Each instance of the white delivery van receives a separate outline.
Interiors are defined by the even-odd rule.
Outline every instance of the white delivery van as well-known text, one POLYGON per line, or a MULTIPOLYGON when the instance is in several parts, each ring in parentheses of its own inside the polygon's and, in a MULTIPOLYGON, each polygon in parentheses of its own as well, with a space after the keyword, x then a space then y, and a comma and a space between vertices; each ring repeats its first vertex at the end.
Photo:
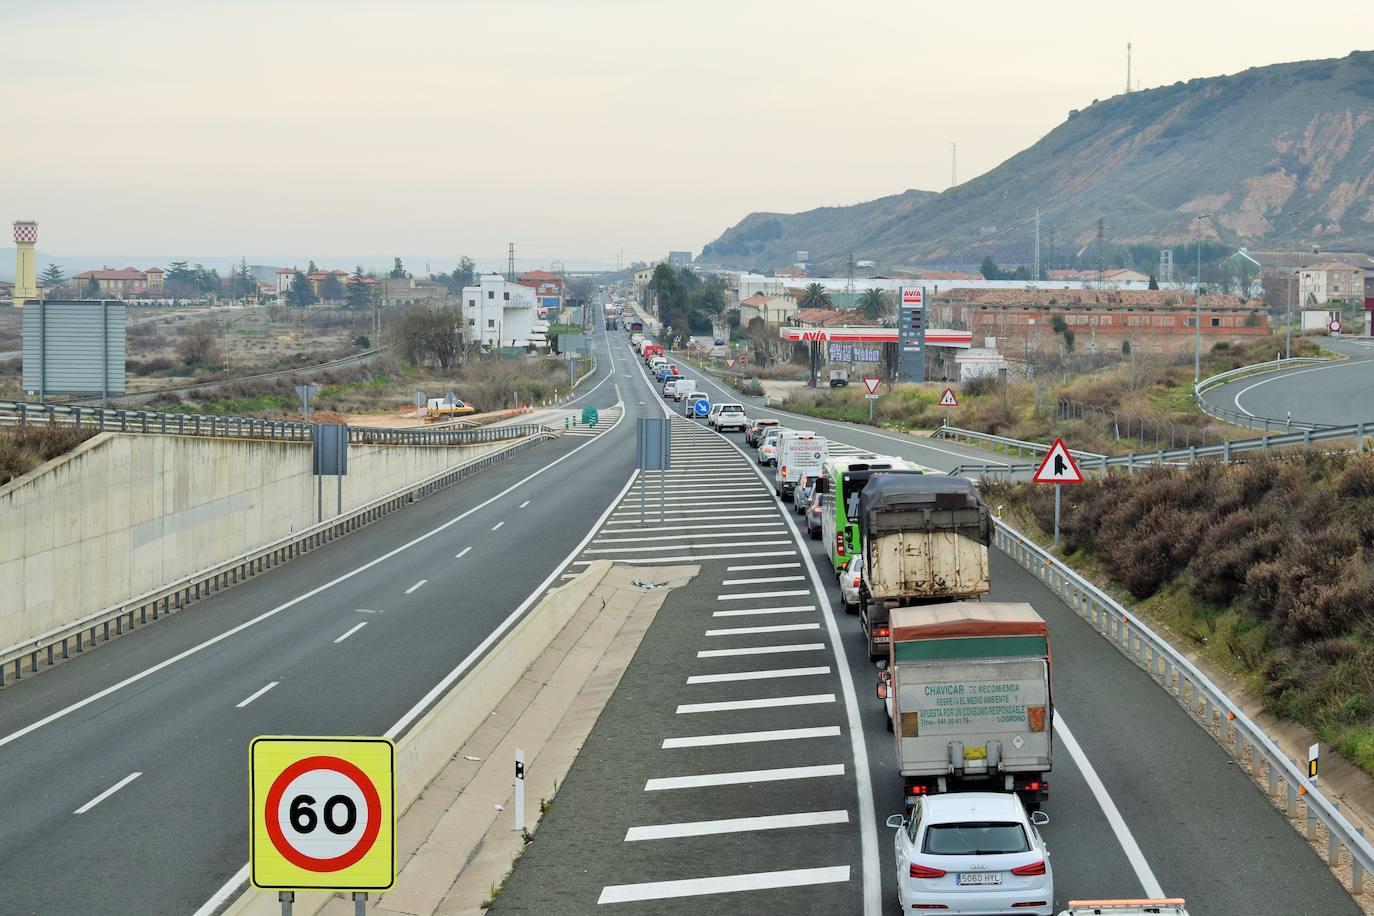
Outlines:
POLYGON ((819 475, 828 456, 827 440, 813 431, 786 429, 779 436, 775 476, 775 494, 783 498, 789 498, 798 481, 805 475, 819 475))

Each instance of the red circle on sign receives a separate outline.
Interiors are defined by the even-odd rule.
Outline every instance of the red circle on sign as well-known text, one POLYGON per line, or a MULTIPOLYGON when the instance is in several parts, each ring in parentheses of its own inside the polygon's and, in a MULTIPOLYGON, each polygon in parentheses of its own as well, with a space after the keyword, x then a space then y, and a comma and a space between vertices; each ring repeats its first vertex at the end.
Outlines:
POLYGON ((371 849, 380 831, 381 815, 381 802, 376 788, 364 772, 352 763, 336 757, 320 755, 302 759, 287 767, 273 782, 266 796, 264 816, 267 833, 277 851, 292 865, 312 872, 336 872, 357 863, 371 849), (361 837, 352 849, 342 855, 330 858, 319 858, 302 854, 286 838, 278 821, 278 812, 282 795, 293 780, 304 773, 317 769, 334 770, 353 782, 362 792, 367 804, 367 824, 361 837))

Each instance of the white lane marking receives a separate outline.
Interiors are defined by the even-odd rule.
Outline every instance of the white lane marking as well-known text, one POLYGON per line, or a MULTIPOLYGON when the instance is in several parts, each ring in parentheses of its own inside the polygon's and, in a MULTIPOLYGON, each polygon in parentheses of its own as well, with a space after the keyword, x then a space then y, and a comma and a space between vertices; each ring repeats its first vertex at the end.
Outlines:
POLYGON ((428 579, 421 579, 407 589, 403 593, 408 595, 416 591, 427 583, 428 579))
POLYGON ((707 712, 734 711, 757 709, 769 709, 774 707, 818 705, 836 702, 835 694, 825 694, 789 696, 744 700, 724 701, 678 705, 676 714, 687 714, 707 712))
MULTIPOLYGON (((624 522, 608 523, 605 530, 607 534, 649 533, 664 531, 708 530, 729 529, 749 529, 761 527, 778 527, 778 523, 760 521, 752 522, 705 524, 664 525, 660 526, 648 525, 644 527, 639 527, 637 522, 624 522)), ((799 568, 800 564, 793 563, 788 565, 799 568)))
POLYGON ((530 505, 531 500, 524 500, 517 508, 521 509, 525 508, 530 505))
MULTIPOLYGON (((847 659, 846 650, 817 568, 800 532, 794 528, 791 533, 808 571, 815 594, 821 601, 821 611, 837 662, 837 670, 844 699, 854 767, 863 872, 863 916, 880 916, 882 909, 882 888, 873 787, 868 756, 855 688, 847 659)), ((761 481, 767 482, 762 472, 755 469, 761 481)), ((740 449, 735 443, 727 440, 733 448, 740 449)))
POLYGON ((833 810, 780 815, 762 816, 635 827, 629 829, 625 837, 626 842, 688 837, 776 829, 782 829, 848 823, 848 812, 843 810, 833 810))
MULTIPOLYGON (((615 561, 630 564, 646 564, 666 562, 696 562, 708 560, 783 556, 796 556, 795 551, 772 551, 729 553, 723 554, 692 554, 669 557, 656 557, 652 558, 634 557, 604 557, 615 561)), ((576 561, 573 565, 589 565, 592 561, 588 560, 576 561)), ((703 545, 702 549, 712 549, 724 546, 718 544, 709 546, 703 545)))
POLYGON ((470 545, 469 547, 465 547, 462 551, 455 555, 455 559, 460 559, 473 549, 470 545))
POLYGON ((495 531, 502 527, 506 523, 503 521, 499 522, 490 529, 491 531, 495 531))
POLYGON ((721 582, 721 586, 738 585, 745 585, 759 583, 768 583, 785 582, 804 581, 806 577, 799 575, 793 576, 772 576, 749 578, 726 579, 721 582))
MULTIPOLYGON (((743 530, 718 533, 692 533, 673 535, 621 538, 597 537, 592 543, 624 543, 658 541, 678 541, 717 538, 740 537, 752 535, 777 536, 778 531, 784 527, 782 524, 769 524, 743 530)), ((630 532, 617 531, 613 534, 626 534, 630 532)), ((739 580, 745 582, 755 580, 739 580)))
MULTIPOLYGON (((669 523, 676 520, 697 522, 722 517, 722 512, 718 510, 670 509, 665 513, 660 513, 657 508, 646 503, 645 519, 649 523, 669 523)), ((775 517, 772 511, 763 506, 756 508, 730 510, 728 517, 735 520, 752 519, 770 519, 775 517)), ((618 516, 630 519, 637 519, 640 513, 636 509, 615 513, 618 516)), ((630 522, 622 522, 618 524, 630 524, 630 522)))
POLYGON ((798 644, 783 644, 764 646, 709 650, 699 650, 696 654, 697 658, 729 657, 816 651, 821 651, 825 649, 825 643, 802 643, 798 644))
POLYGON ((686 679, 688 685, 698 684, 719 683, 828 675, 832 671, 829 666, 806 667, 735 672, 690 676, 686 679))
POLYGON ((1240 404, 1240 397, 1254 388, 1273 382, 1312 372, 1343 367, 1358 366, 1362 364, 1364 360, 1344 361, 1331 365, 1327 365, 1276 374, 1248 386, 1237 392, 1233 399, 1237 408, 1248 416, 1256 416, 1240 404))
MULTIPOLYGON (((666 544, 658 546, 639 547, 592 548, 584 552, 588 554, 625 553, 637 553, 657 551, 692 549, 690 544, 666 544)), ((784 540, 775 541, 746 541, 705 544, 701 545, 701 549, 719 549, 737 547, 763 547, 787 545, 791 542, 784 540)), ((767 597, 764 593, 740 595, 739 598, 767 597)), ((792 595, 790 594, 805 595, 806 591, 778 593, 792 595)))
MULTIPOLYGON (((455 517, 358 567, 198 644, 65 707, 45 717, 0 738, 0 748, 78 710, 238 634, 296 605, 362 573, 444 531, 551 469, 594 443, 588 442, 569 451, 479 504, 455 517)), ((246 864, 198 910, 196 916, 209 916, 248 879, 246 864)), ((624 419, 622 414, 608 429, 612 429, 624 419)), ((605 520, 604 516, 597 523, 597 527, 605 520)), ((595 525, 587 538, 597 529, 595 525)))
POLYGON ((1147 897, 1154 898, 1163 898, 1165 894, 1129 829, 1088 758, 1059 713, 1055 711, 1053 715, 1054 730, 1075 762, 1103 812, 1147 897))
MULTIPOLYGON (((659 497, 657 490, 648 490, 645 495, 646 504, 651 500, 666 504, 689 503, 703 507, 725 507, 771 501, 775 498, 769 494, 754 490, 751 496, 744 493, 736 495, 728 494, 717 496, 709 492, 700 494, 659 497)), ((638 499, 638 492, 632 495, 638 499)))
POLYGON ((727 636, 766 633, 807 631, 820 629, 820 623, 804 623, 800 624, 791 624, 710 629, 705 632, 705 636, 727 636))
POLYGON ((784 590, 742 593, 716 596, 717 601, 742 600, 749 600, 757 598, 786 597, 806 596, 811 592, 807 589, 793 590, 784 590))
POLYGON ((784 729, 673 738, 665 738, 661 745, 661 749, 672 749, 694 747, 703 747, 790 740, 799 740, 822 737, 839 737, 841 733, 838 726, 815 727, 784 729))
POLYGON ((357 624, 349 629, 337 638, 332 641, 336 644, 341 643, 353 634, 368 624, 364 621, 357 624))
POLYGON ((272 689, 280 683, 277 681, 272 681, 267 684, 237 704, 235 708, 243 708, 247 706, 264 694, 272 689))
POLYGON ((726 610, 713 612, 712 617, 763 616, 777 614, 815 612, 816 605, 796 605, 773 608, 757 608, 733 610, 726 610))
POLYGON ((786 781, 844 776, 845 770, 844 764, 819 765, 775 768, 760 770, 723 772, 671 777, 652 778, 646 781, 644 791, 649 792, 778 781, 786 781))
POLYGON ((800 568, 801 564, 796 562, 787 563, 760 564, 727 566, 727 572, 780 569, 800 568))
POLYGON ((84 814, 134 780, 142 775, 141 771, 136 771, 127 776, 86 803, 74 811, 74 814, 84 814))

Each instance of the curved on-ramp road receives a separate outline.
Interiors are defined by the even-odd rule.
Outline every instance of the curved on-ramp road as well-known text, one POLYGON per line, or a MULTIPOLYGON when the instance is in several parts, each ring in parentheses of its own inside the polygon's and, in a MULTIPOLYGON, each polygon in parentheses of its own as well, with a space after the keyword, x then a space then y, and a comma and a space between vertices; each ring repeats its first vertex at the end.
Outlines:
POLYGON ((1374 339, 1334 339, 1323 343, 1327 348, 1346 355, 1348 359, 1316 366, 1308 365, 1244 378, 1206 391, 1202 396, 1209 405, 1259 419, 1269 419, 1282 423, 1288 420, 1336 426, 1345 426, 1374 420, 1374 339))

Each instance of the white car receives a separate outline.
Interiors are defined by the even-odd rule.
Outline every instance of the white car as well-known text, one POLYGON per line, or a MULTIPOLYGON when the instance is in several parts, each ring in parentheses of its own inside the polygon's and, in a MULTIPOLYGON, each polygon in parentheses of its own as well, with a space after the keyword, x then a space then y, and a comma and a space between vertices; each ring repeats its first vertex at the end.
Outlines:
POLYGON ((743 431, 747 426, 749 421, 741 404, 732 402, 714 404, 707 418, 707 425, 721 433, 728 429, 737 429, 743 431))
POLYGON ((1021 913, 1049 916, 1055 915, 1053 881, 1048 851, 1037 829, 1050 821, 1042 811, 1029 816, 1015 793, 945 793, 919 797, 909 816, 893 815, 886 822, 894 831, 899 901, 902 911, 935 909, 947 914, 981 914, 1021 913))
POLYGON ((757 463, 762 466, 775 465, 777 460, 780 437, 785 428, 779 426, 775 426, 766 429, 756 453, 757 463))
POLYGON ((854 554, 850 558, 844 570, 839 577, 840 590, 845 612, 851 614, 857 614, 860 610, 863 563, 862 554, 854 554))

